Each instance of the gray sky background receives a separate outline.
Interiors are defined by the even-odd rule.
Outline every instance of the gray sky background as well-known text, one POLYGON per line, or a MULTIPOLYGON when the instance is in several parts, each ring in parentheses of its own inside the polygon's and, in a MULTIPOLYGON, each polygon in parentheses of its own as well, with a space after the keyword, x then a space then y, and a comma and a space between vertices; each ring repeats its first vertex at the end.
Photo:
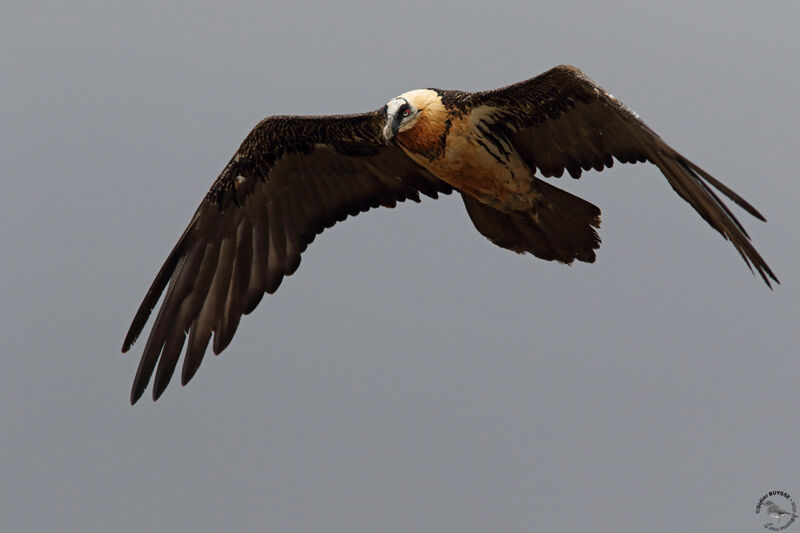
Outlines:
POLYGON ((0 147, 4 192, 0 197, 2 371, 0 377, 0 525, 2 531, 286 531, 290 532, 761 531, 755 503, 769 489, 787 490, 800 504, 800 216, 800 133, 800 4, 796 1, 551 2, 227 3, 48 3, 5 1, 0 16, 0 147), (523 80, 560 63, 575 64, 639 113, 665 140, 751 201, 770 221, 765 225, 736 210, 782 283, 772 292, 751 275, 733 248, 675 195, 655 167, 635 165, 556 182, 603 208, 602 247, 596 264, 567 267, 505 252, 477 234, 457 197, 367 213, 325 232, 306 252, 300 269, 243 321, 232 344, 220 358, 207 357, 190 387, 173 382, 160 401, 128 406, 128 394, 143 344, 124 357, 118 352, 128 324, 153 277, 210 184, 253 125, 266 115, 347 113, 376 109, 397 94, 416 87, 485 89, 523 80))

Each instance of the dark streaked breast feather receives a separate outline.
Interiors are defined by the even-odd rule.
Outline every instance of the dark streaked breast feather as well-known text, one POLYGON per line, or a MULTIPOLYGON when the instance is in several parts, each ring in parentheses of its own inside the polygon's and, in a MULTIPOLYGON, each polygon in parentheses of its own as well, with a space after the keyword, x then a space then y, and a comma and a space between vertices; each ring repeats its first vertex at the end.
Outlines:
POLYGON ((301 254, 318 233, 349 216, 380 206, 392 207, 408 198, 418 202, 420 192, 435 199, 439 193, 450 193, 453 189, 416 164, 398 148, 384 146, 378 139, 383 115, 378 111, 360 115, 321 117, 269 117, 256 126, 212 186, 189 225, 159 271, 133 319, 122 348, 127 352, 143 329, 162 292, 167 291, 149 335, 132 388, 131 402, 138 401, 156 370, 153 397, 157 400, 169 382, 185 345, 186 349, 181 379, 185 385, 194 375, 213 336, 213 352, 220 353, 232 340, 242 315, 252 311, 265 293, 275 292, 284 277, 296 271, 301 254))
POLYGON ((545 177, 561 177, 565 170, 574 178, 580 177, 582 171, 592 169, 600 170, 613 165, 612 157, 623 163, 643 162, 648 161, 658 166, 674 190, 685 200, 716 230, 732 243, 750 268, 755 270, 769 286, 778 279, 751 243, 748 235, 738 220, 712 189, 715 188, 757 219, 766 220, 752 205, 668 145, 633 112, 573 66, 559 66, 529 80, 499 89, 471 94, 468 107, 488 106, 495 109, 494 124, 487 125, 495 135, 503 136, 514 145, 520 155, 533 171, 537 170, 545 177))

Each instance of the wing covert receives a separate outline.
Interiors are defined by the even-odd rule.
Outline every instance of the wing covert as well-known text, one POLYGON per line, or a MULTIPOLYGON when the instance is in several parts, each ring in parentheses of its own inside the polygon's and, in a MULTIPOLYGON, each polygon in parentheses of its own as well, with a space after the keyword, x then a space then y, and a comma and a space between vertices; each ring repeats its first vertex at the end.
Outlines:
POLYGON ((532 171, 538 171, 545 177, 561 177, 565 170, 574 178, 591 169, 599 171, 612 166, 614 158, 623 163, 650 162, 657 165, 677 194, 685 200, 716 230, 732 243, 751 270, 755 269, 768 286, 778 279, 751 243, 747 232, 714 190, 718 190, 753 216, 763 221, 764 217, 744 199, 668 145, 632 111, 573 66, 559 66, 529 80, 498 89, 470 94, 467 107, 473 112, 481 108, 482 126, 511 143, 532 171))
POLYGON ((265 293, 275 292, 283 279, 298 268, 301 254, 320 232, 341 220, 378 206, 392 207, 405 200, 420 201, 420 193, 435 199, 439 193, 451 193, 451 188, 408 158, 399 148, 384 146, 379 140, 381 111, 366 114, 323 117, 269 117, 255 127, 211 187, 188 226, 157 275, 134 318, 123 345, 123 353, 129 349, 143 329, 162 292, 167 291, 148 337, 132 389, 131 400, 134 404, 143 393, 154 371, 156 372, 153 395, 157 400, 169 382, 185 344, 186 348, 181 379, 185 385, 197 370, 213 334, 213 351, 218 354, 230 343, 242 315, 252 312, 265 293))

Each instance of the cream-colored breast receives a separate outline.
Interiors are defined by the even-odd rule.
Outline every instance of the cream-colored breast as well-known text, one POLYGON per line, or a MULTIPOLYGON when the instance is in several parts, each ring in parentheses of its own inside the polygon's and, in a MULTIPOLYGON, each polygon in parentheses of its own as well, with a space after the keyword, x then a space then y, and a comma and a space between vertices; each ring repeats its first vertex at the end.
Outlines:
POLYGON ((459 190, 467 193, 495 207, 505 210, 525 210, 530 208, 531 200, 537 196, 533 186, 533 179, 524 163, 509 143, 495 139, 489 139, 482 131, 489 131, 484 128, 477 128, 476 123, 483 117, 479 110, 475 110, 469 116, 452 118, 450 127, 443 150, 436 158, 430 159, 411 150, 405 150, 411 158, 441 179, 459 190), (497 144, 501 143, 502 150, 497 144))

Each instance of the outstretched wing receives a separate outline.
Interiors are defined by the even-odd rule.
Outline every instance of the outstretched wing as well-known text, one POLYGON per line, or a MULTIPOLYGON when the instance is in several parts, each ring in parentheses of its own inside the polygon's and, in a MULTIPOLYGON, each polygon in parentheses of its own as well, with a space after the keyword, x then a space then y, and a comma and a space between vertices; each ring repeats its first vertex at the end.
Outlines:
MULTIPOLYGON (((494 136, 512 144, 531 169, 539 171, 545 177, 561 177, 565 169, 574 179, 580 177, 582 170, 600 170, 612 166, 614 158, 623 163, 650 162, 657 165, 675 191, 683 198, 714 228, 733 244, 750 268, 755 269, 769 286, 776 276, 752 245, 746 231, 712 188, 722 193, 756 218, 766 220, 755 208, 719 181, 669 146, 634 113, 575 67, 559 66, 529 80, 499 89, 471 94, 464 97, 463 105, 473 112, 480 110, 480 127, 494 136)), ((498 140, 497 148, 502 149, 504 144, 498 140)))
POLYGON ((166 293, 144 349, 132 389, 131 403, 138 401, 156 369, 153 397, 157 399, 168 385, 183 347, 187 343, 182 372, 182 384, 187 383, 198 369, 213 332, 213 352, 220 353, 230 343, 242 316, 254 310, 264 294, 276 291, 284 276, 292 274, 299 267, 300 255, 315 236, 338 221, 378 206, 392 207, 407 199, 419 201, 419 193, 435 198, 440 193, 450 193, 452 189, 407 157, 399 148, 383 146, 379 138, 383 115, 379 110, 368 114, 324 117, 270 117, 255 126, 211 188, 153 282, 135 316, 122 346, 125 353, 137 338, 165 288, 166 293))

